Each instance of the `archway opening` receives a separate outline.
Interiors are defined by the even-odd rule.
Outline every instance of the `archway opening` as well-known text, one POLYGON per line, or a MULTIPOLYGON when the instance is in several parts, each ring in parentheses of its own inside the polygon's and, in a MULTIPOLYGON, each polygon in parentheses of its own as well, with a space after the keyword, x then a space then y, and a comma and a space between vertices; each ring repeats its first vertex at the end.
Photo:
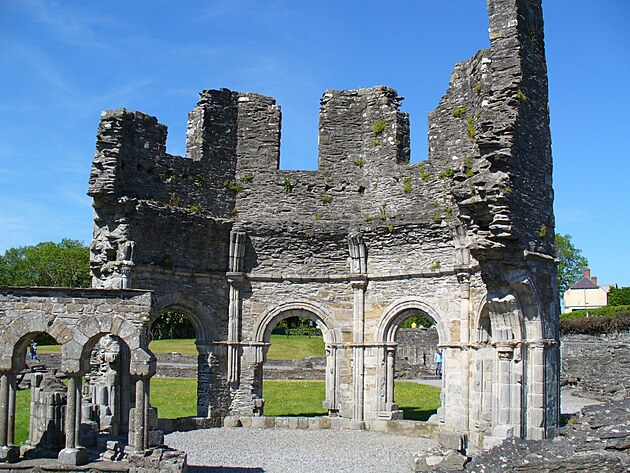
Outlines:
POLYGON ((393 375, 389 372, 386 381, 389 401, 391 402, 391 409, 398 413, 392 413, 393 417, 419 421, 427 421, 437 410, 441 404, 440 398, 444 364, 442 358, 443 354, 439 346, 439 337, 436 321, 426 312, 418 308, 408 308, 401 311, 391 323, 389 340, 393 342, 388 348, 387 370, 393 370, 393 375))
POLYGON ((9 434, 15 445, 20 445, 28 457, 28 452, 34 450, 53 453, 63 448, 64 437, 63 422, 63 410, 66 388, 62 380, 58 375, 61 362, 61 346, 53 336, 45 332, 35 332, 23 336, 17 344, 14 350, 15 367, 21 371, 9 376, 9 411, 14 413, 13 432, 9 434))
POLYGON ((322 330, 327 331, 321 320, 313 313, 303 310, 290 310, 280 314, 266 328, 265 341, 270 344, 266 350, 265 360, 261 372, 260 397, 264 397, 264 416, 317 416, 326 415, 329 410, 325 402, 327 398, 326 385, 327 371, 326 342, 322 330))
POLYGON ((151 380, 151 406, 157 408, 159 418, 166 419, 171 419, 197 416, 200 410, 199 403, 200 356, 196 345, 197 335, 192 319, 187 313, 177 310, 166 310, 152 325, 150 329, 150 340, 149 348, 157 358, 157 369, 156 374, 151 380))

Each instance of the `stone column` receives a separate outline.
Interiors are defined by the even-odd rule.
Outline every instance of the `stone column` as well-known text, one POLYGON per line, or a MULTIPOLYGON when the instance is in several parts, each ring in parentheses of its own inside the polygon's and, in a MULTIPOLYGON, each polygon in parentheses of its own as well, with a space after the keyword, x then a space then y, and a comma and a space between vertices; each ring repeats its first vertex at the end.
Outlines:
POLYGON ((138 452, 144 451, 147 446, 148 433, 147 424, 148 405, 147 398, 147 388, 148 380, 143 377, 138 377, 136 381, 134 418, 133 445, 134 450, 138 452))
POLYGON ((323 407, 328 410, 328 416, 337 416, 338 414, 337 398, 338 380, 337 357, 337 346, 326 344, 325 348, 326 360, 326 399, 323 407))
POLYGON ((365 306, 365 290, 368 283, 364 280, 356 280, 351 282, 354 292, 353 331, 353 384, 354 388, 353 397, 353 416, 354 427, 359 428, 364 428, 364 366, 365 348, 364 344, 365 306))
POLYGON ((67 390, 67 400, 65 422, 65 431, 66 435, 65 448, 58 454, 58 459, 61 464, 77 466, 82 465, 87 463, 87 455, 84 449, 80 445, 81 406, 81 387, 82 375, 79 373, 66 373, 68 377, 67 390))
POLYGON ((395 375, 395 366, 396 346, 387 346, 386 349, 386 409, 391 412, 395 409, 394 391, 395 375))
POLYGON ((246 235, 244 232, 233 229, 230 235, 229 260, 229 271, 226 276, 230 287, 229 292, 228 346, 228 383, 234 385, 239 382, 240 360, 241 323, 242 313, 242 300, 241 293, 243 278, 244 253, 245 249, 246 235))
POLYGON ((241 333, 242 303, 241 292, 243 277, 243 273, 228 273, 227 278, 229 286, 229 309, 228 332, 228 384, 238 384, 240 368, 240 345, 241 333))
POLYGON ((15 409, 15 391, 11 395, 12 385, 15 386, 15 375, 5 373, 0 374, 0 462, 11 462, 17 460, 19 456, 19 447, 15 446, 13 440, 15 409), (13 376, 13 383, 10 381, 13 376), (13 403, 13 411, 11 406, 13 403))
POLYGON ((470 369, 471 365, 470 334, 470 314, 471 310, 470 297, 470 274, 461 271, 457 276, 460 287, 460 341, 462 349, 461 358, 461 408, 462 410, 457 427, 465 432, 469 431, 470 421, 470 369))

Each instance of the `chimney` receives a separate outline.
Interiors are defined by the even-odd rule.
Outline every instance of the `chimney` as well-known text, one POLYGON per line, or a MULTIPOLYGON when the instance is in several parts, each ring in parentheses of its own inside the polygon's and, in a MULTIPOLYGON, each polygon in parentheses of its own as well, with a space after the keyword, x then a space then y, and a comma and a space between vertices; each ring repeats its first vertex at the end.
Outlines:
POLYGON ((594 275, 591 279, 594 284, 597 284, 597 277, 595 276, 594 275))
POLYGON ((590 278, 590 270, 589 268, 585 268, 584 271, 584 277, 591 279, 590 278))

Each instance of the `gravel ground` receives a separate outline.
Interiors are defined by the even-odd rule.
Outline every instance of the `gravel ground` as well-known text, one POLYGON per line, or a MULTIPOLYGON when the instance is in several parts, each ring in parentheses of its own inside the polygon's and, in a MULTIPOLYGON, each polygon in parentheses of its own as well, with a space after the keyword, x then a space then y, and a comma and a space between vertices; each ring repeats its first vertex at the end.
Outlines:
POLYGON ((436 445, 434 440, 376 432, 348 430, 309 430, 275 429, 223 428, 171 433, 166 436, 166 443, 170 446, 187 452, 190 473, 257 473, 261 472, 280 473, 308 472, 313 473, 343 473, 362 472, 397 473, 409 471, 409 453, 421 451, 436 445))

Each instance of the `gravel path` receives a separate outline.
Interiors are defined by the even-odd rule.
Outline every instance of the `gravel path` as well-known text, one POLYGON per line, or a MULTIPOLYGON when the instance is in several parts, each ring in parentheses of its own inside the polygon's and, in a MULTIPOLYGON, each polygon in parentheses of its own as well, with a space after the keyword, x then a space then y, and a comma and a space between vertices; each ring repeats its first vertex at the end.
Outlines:
POLYGON ((187 452, 190 473, 292 473, 296 472, 323 473, 345 473, 362 472, 397 473, 409 471, 409 453, 425 450, 436 444, 434 440, 376 432, 348 430, 314 430, 224 428, 170 433, 166 438, 166 443, 170 446, 187 452))

